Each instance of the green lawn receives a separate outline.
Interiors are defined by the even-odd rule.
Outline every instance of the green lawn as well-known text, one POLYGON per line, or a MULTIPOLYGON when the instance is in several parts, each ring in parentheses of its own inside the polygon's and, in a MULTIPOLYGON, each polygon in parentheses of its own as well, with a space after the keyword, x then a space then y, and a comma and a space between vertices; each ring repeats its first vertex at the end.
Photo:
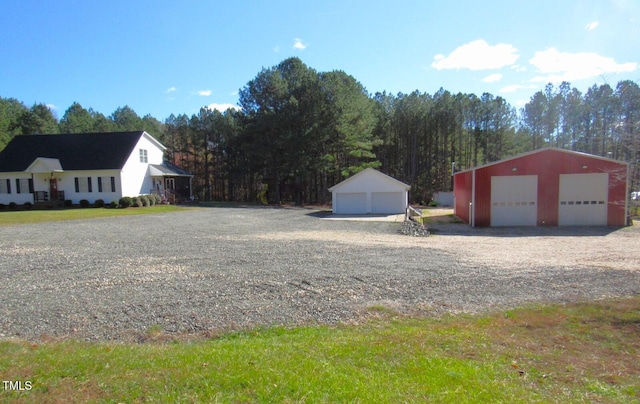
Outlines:
POLYGON ((90 343, 75 341, 52 341, 37 343, 14 341, 0 343, 0 380, 31 382, 29 391, 0 391, 0 401, 45 402, 299 402, 358 402, 369 403, 422 402, 491 402, 520 403, 543 402, 640 402, 640 297, 583 304, 533 307, 479 316, 460 315, 435 318, 407 318, 380 307, 370 309, 370 320, 358 325, 318 326, 260 329, 190 339, 163 334, 161 326, 151 327, 142 343, 90 343))
POLYGON ((61 209, 13 211, 9 210, 0 211, 0 226, 5 225, 11 225, 35 223, 54 221, 61 221, 81 219, 123 216, 164 213, 175 212, 187 209, 183 207, 178 207, 174 205, 157 205, 157 206, 137 208, 116 209, 112 208, 93 208, 61 209))

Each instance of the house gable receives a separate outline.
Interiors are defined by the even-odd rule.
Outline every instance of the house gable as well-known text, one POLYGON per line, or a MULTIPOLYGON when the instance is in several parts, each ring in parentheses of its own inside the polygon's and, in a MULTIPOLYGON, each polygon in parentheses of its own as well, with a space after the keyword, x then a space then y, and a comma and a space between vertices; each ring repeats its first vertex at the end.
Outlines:
POLYGON ((153 187, 151 179, 153 165, 162 165, 165 147, 152 137, 148 135, 142 135, 133 146, 131 151, 125 163, 123 164, 121 172, 122 189, 124 195, 136 195, 149 193, 153 187))
POLYGON ((327 189, 331 192, 342 192, 346 190, 350 192, 374 191, 408 191, 410 186, 383 173, 372 168, 368 168, 327 189))
POLYGON ((63 171, 59 159, 53 158, 49 158, 39 157, 34 160, 34 162, 24 171, 32 173, 48 173, 59 172, 63 171))

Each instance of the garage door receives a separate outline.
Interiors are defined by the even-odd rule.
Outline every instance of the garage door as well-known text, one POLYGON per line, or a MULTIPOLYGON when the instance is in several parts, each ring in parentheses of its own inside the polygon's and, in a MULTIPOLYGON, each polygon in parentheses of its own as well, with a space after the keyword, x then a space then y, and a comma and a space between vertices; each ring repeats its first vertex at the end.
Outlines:
POLYGON ((537 226, 537 200, 538 178, 536 175, 526 175, 524 176, 495 176, 491 178, 491 226, 537 226))
POLYGON ((372 213, 382 213, 386 214, 399 213, 404 213, 406 208, 405 204, 406 202, 403 192, 373 192, 371 195, 372 213))
POLYGON ((341 214, 363 214, 367 213, 367 197, 366 193, 336 193, 337 210, 334 210, 334 213, 341 214))
POLYGON ((560 175, 559 188, 559 225, 607 225, 608 176, 608 173, 592 173, 590 174, 566 174, 560 175))

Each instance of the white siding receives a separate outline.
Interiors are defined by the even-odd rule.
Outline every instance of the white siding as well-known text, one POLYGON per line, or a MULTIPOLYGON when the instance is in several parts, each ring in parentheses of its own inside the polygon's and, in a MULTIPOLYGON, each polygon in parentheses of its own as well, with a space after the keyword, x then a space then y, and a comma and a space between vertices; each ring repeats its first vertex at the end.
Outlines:
POLYGON ((0 203, 7 205, 12 202, 20 205, 26 202, 33 203, 33 194, 29 192, 28 186, 26 189, 21 189, 21 193, 17 193, 16 179, 31 179, 31 173, 23 172, 4 172, 0 174, 0 180, 3 184, 2 191, 0 194, 0 203), (9 180, 10 185, 8 190, 5 184, 9 180), (6 192, 10 190, 10 193, 6 192))
POLYGON ((93 204, 98 199, 102 199, 107 204, 113 201, 117 202, 122 195, 119 183, 119 171, 115 170, 93 170, 91 171, 66 171, 59 176, 61 179, 58 183, 58 190, 65 192, 65 199, 72 200, 73 203, 79 203, 80 200, 85 199, 93 204), (103 192, 99 192, 98 177, 114 177, 116 184, 116 191, 112 193, 110 183, 103 187, 103 192), (82 184, 87 184, 89 176, 91 179, 91 192, 82 184), (76 177, 80 183, 80 192, 76 192, 75 181, 76 177))
POLYGON ((122 196, 136 196, 142 194, 148 194, 153 187, 153 183, 149 174, 149 164, 162 164, 164 151, 157 142, 155 142, 145 135, 143 135, 132 151, 131 155, 123 167, 121 175, 121 184, 122 196), (140 162, 140 149, 147 150, 147 162, 140 162))

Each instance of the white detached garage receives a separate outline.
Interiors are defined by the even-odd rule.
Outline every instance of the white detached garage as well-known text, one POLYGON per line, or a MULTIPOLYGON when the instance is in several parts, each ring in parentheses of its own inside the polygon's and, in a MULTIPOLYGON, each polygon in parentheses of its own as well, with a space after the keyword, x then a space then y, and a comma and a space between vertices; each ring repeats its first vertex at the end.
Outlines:
POLYGON ((410 186, 372 168, 368 168, 329 188, 332 195, 332 209, 334 214, 387 214, 404 213, 408 203, 408 193, 410 186))

